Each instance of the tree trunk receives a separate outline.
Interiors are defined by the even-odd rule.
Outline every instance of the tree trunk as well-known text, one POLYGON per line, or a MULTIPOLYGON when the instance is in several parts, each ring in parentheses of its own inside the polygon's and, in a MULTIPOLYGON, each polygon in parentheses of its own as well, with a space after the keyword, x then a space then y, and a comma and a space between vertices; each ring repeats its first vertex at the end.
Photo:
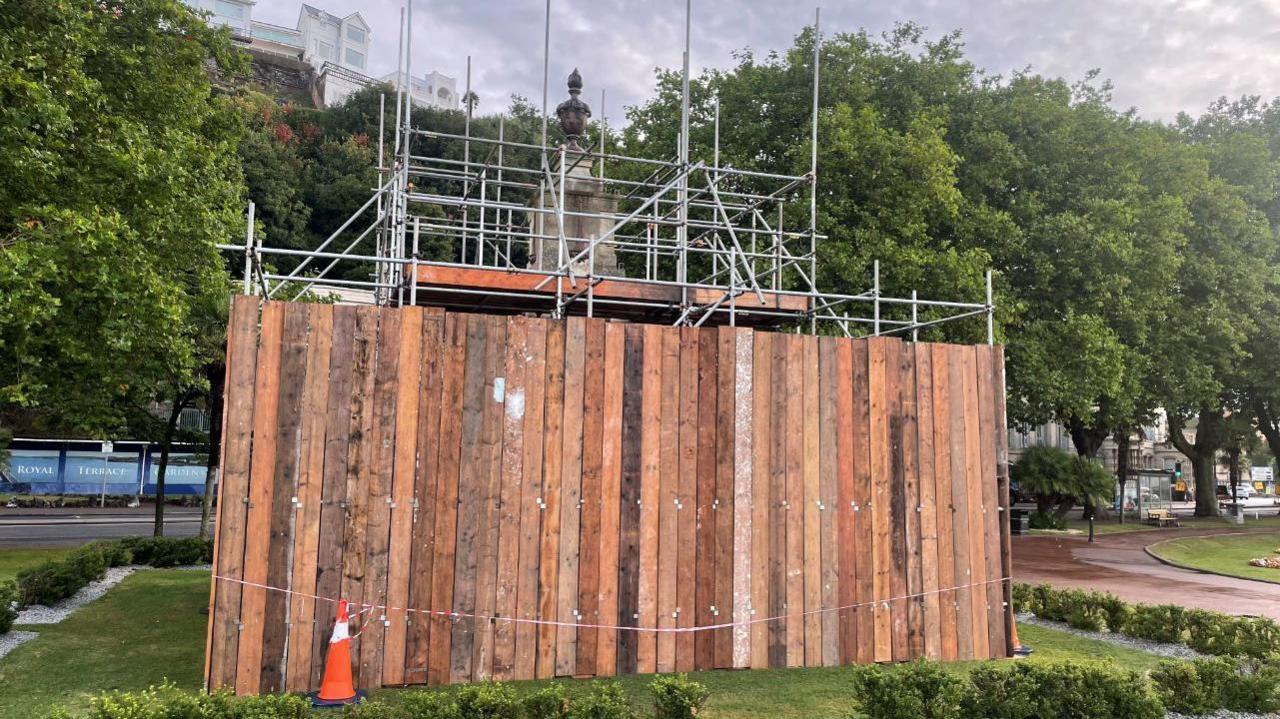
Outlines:
POLYGON ((1094 426, 1086 426, 1080 418, 1071 417, 1066 423, 1075 449, 1080 456, 1090 459, 1095 458, 1108 433, 1107 428, 1101 426, 1101 422, 1095 421, 1094 426))
POLYGON ((206 539, 209 535, 209 527, 212 511, 213 492, 220 468, 220 452, 225 379, 225 368, 223 363, 217 362, 211 365, 208 372, 209 388, 206 405, 209 409, 210 417, 210 426, 206 477, 204 489, 199 536, 206 539))
POLYGON ((157 537, 163 536, 164 522, 165 486, 167 468, 170 451, 173 439, 181 413, 189 400, 189 392, 179 392, 174 398, 171 412, 166 425, 161 448, 161 455, 157 473, 153 535, 157 537))
POLYGON ((1194 444, 1188 441, 1183 434, 1183 419, 1175 413, 1169 414, 1170 440, 1178 450, 1188 457, 1192 466, 1196 500, 1195 517, 1211 517, 1219 515, 1216 494, 1216 454, 1222 442, 1222 431, 1224 427, 1223 413, 1208 406, 1201 406, 1198 415, 1199 420, 1194 444))
POLYGON ((1116 473, 1119 486, 1119 523, 1124 524, 1124 508, 1125 490, 1130 471, 1129 453, 1132 438, 1132 434, 1127 428, 1114 433, 1117 444, 1117 469, 1116 473))

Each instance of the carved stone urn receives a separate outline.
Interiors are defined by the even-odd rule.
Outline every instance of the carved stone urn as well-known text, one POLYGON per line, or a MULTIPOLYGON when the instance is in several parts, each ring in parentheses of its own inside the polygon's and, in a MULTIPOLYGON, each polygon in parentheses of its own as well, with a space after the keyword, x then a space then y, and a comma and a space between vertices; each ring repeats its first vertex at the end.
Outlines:
POLYGON ((579 98, 582 88, 582 79, 576 67, 569 76, 567 81, 570 98, 559 105, 556 109, 556 114, 559 120, 561 128, 567 138, 569 150, 582 152, 583 150, 578 141, 583 137, 587 119, 591 116, 591 108, 579 98))

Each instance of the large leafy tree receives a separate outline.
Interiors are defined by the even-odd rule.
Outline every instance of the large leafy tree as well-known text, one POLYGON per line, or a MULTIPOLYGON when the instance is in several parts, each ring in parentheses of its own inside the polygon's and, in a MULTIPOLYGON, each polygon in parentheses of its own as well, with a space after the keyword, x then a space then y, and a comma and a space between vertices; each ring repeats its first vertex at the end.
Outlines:
POLYGON ((241 130, 239 115, 228 100, 214 93, 206 67, 211 61, 228 73, 244 68, 225 31, 214 30, 178 0, 15 0, 0 7, 0 261, 0 402, 42 409, 64 427, 104 433, 118 429, 165 388, 191 379, 201 363, 195 340, 203 328, 192 320, 200 306, 225 301, 226 277, 214 245, 240 232, 243 186, 235 152, 241 130))

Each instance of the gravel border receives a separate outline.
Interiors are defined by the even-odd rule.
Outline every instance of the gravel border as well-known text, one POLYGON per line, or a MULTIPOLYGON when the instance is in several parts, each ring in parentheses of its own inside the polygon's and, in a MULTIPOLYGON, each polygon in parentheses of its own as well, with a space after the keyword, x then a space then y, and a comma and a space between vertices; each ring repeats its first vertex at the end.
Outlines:
POLYGON ((1193 659, 1205 656, 1191 648, 1181 644, 1162 643, 1111 632, 1098 632, 1074 628, 1062 622, 1046 620, 1029 613, 1017 613, 1016 620, 1021 623, 1047 628, 1071 634, 1080 637, 1102 641, 1168 658, 1193 659))
POLYGON ((39 636, 37 632, 12 630, 4 634, 0 635, 0 658, 4 657, 10 652, 22 644, 39 636))
MULTIPOLYGON (((21 611, 14 624, 22 625, 44 625, 60 623, 79 608, 103 596, 106 592, 135 571, 147 571, 159 568, 142 565, 107 568, 102 579, 92 582, 79 590, 76 594, 50 607, 39 605, 33 605, 21 611)), ((190 565, 162 568, 186 571, 210 570, 212 565, 190 565)))

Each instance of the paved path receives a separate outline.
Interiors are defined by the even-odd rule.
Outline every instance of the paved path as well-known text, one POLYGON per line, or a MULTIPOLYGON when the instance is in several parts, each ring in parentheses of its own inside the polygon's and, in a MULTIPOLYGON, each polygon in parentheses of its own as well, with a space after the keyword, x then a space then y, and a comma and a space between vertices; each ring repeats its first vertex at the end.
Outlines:
POLYGON ((1171 603, 1238 614, 1261 615, 1280 620, 1280 585, 1222 576, 1176 568, 1161 563, 1146 554, 1144 547, 1170 538, 1236 533, 1238 528, 1216 529, 1182 529, 1147 531, 1099 536, 1095 545, 1089 545, 1086 538, 1070 536, 1017 536, 1012 541, 1014 579, 1018 581, 1111 592, 1126 601, 1152 604, 1171 603))
MULTIPOLYGON (((83 509, 47 511, 14 509, 0 511, 0 548, 31 546, 76 546, 93 540, 142 535, 147 536, 152 534, 154 506, 137 509, 124 508, 89 511, 83 509)), ((196 509, 166 507, 165 533, 169 536, 194 536, 199 532, 200 510, 196 509)))

